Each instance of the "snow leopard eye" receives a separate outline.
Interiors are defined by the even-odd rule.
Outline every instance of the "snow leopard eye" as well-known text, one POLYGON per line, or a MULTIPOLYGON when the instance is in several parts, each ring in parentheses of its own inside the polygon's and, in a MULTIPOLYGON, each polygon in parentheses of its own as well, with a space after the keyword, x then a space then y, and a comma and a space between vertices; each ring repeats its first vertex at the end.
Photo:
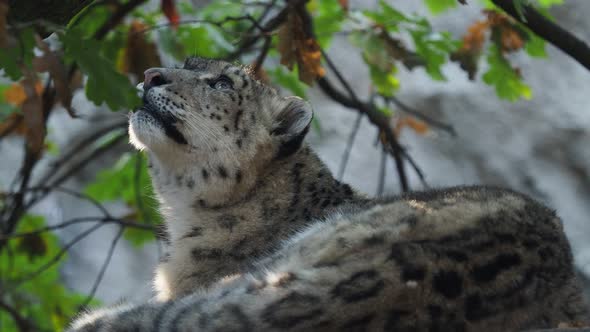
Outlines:
POLYGON ((224 90, 233 89, 233 81, 228 77, 224 75, 222 75, 210 83, 211 87, 217 90, 224 90))

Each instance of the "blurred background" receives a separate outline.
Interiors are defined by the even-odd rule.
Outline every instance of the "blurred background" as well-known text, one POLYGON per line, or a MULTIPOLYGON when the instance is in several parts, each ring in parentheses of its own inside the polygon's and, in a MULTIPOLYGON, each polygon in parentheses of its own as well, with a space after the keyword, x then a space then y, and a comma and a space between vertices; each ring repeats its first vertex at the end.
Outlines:
POLYGON ((151 297, 151 279, 162 248, 156 232, 161 222, 145 166, 145 156, 130 149, 126 132, 127 111, 140 103, 134 87, 148 67, 179 66, 188 55, 227 59, 249 65, 252 75, 289 95, 296 94, 311 101, 316 114, 308 141, 338 178, 371 196, 396 195, 405 191, 468 184, 490 184, 522 191, 552 207, 563 220, 580 275, 586 286, 590 271, 590 98, 590 70, 533 32, 518 21, 534 13, 546 17, 582 41, 590 41, 590 2, 583 0, 551 0, 513 1, 514 18, 496 6, 506 1, 407 0, 393 1, 314 0, 212 1, 131 1, 0 1, 0 157, 0 331, 60 330, 80 308, 124 300, 141 301, 151 297))

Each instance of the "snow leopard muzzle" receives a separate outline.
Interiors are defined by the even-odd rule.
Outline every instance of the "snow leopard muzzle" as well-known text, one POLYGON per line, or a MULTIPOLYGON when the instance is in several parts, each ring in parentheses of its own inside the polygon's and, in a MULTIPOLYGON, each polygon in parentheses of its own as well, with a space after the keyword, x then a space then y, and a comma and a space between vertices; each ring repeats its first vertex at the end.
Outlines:
POLYGON ((157 107, 152 104, 144 97, 144 105, 138 109, 148 114, 158 122, 164 129, 166 135, 177 143, 184 145, 188 144, 187 140, 181 132, 177 129, 175 125, 178 121, 176 117, 169 112, 164 112, 160 111, 157 107))

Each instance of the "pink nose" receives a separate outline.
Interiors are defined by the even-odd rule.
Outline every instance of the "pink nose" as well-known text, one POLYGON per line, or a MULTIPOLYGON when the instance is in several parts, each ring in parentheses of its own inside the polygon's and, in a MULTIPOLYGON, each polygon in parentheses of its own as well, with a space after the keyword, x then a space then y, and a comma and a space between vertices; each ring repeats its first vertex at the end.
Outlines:
POLYGON ((159 68, 150 68, 144 72, 145 77, 144 80, 144 85, 143 87, 146 92, 151 87, 163 85, 167 83, 169 83, 165 78, 162 72, 159 68))

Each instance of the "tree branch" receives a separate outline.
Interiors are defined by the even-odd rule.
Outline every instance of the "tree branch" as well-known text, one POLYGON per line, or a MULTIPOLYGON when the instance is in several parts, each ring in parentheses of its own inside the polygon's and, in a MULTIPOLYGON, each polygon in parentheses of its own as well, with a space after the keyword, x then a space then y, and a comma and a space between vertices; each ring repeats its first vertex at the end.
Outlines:
POLYGON ((358 113, 354 124, 351 132, 348 138, 344 154, 343 155, 337 175, 337 180, 342 180, 349 159, 353 144, 360 127, 361 122, 363 115, 362 113, 358 113))
POLYGON ((306 2, 309 0, 289 0, 286 5, 277 15, 273 17, 265 24, 260 29, 261 33, 250 37, 242 41, 235 51, 228 55, 225 60, 229 61, 233 61, 241 55, 248 50, 255 44, 267 33, 274 30, 284 23, 290 10, 295 6, 306 2))
POLYGON ((524 4, 523 9, 522 18, 517 10, 513 0, 492 0, 493 3, 536 34, 552 44, 573 58, 587 69, 590 70, 590 47, 583 41, 542 15, 536 10, 532 6, 524 4))
POLYGON ((59 261, 71 247, 84 238, 105 224, 100 223, 91 227, 83 232, 79 234, 72 240, 63 247, 55 256, 42 266, 35 271, 27 275, 21 277, 10 285, 13 287, 17 287, 37 277, 59 261))
POLYGON ((390 119, 376 108, 373 104, 364 103, 356 99, 352 99, 335 89, 329 81, 324 76, 316 81, 317 82, 322 91, 332 99, 346 107, 355 109, 362 113, 366 114, 371 123, 378 127, 380 131, 384 134, 395 162, 402 191, 407 192, 409 189, 407 178, 403 164, 402 154, 404 149, 397 141, 390 126, 390 119))
POLYGON ((97 289, 101 282, 108 266, 114 253, 114 250, 124 231, 124 227, 120 227, 118 232, 113 239, 111 243, 102 266, 94 283, 91 290, 82 305, 80 306, 81 310, 85 309, 93 298, 95 294, 97 289))
POLYGON ((425 115, 418 111, 410 107, 395 96, 389 97, 384 97, 385 100, 394 104, 402 111, 409 114, 418 119, 419 119, 432 126, 445 131, 449 133, 451 136, 456 137, 457 135, 456 131, 453 126, 443 122, 437 120, 425 115))
POLYGON ((20 314, 16 309, 10 306, 4 302, 0 300, 0 309, 1 309, 8 313, 12 318, 18 328, 21 332, 25 332, 34 331, 36 330, 32 324, 25 318, 22 316, 20 314))
POLYGON ((95 32, 94 37, 95 39, 99 40, 105 37, 109 31, 110 31, 115 27, 132 11, 137 7, 147 1, 145 0, 131 0, 126 3, 119 6, 115 12, 111 14, 108 20, 95 32))

